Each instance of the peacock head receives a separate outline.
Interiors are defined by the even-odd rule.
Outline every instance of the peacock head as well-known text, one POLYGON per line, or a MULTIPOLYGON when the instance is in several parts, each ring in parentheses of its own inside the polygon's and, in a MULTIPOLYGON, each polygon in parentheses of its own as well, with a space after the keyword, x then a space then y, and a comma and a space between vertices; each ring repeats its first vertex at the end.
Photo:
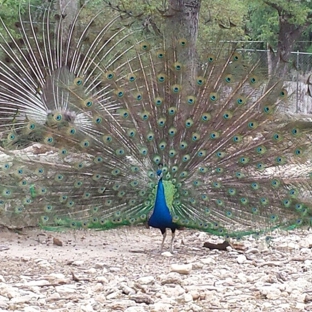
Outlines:
POLYGON ((158 165, 157 175, 159 180, 161 180, 163 176, 163 172, 162 169, 163 165, 164 164, 160 163, 158 165))
POLYGON ((76 118, 76 113, 74 111, 67 110, 63 111, 63 113, 64 117, 67 122, 74 122, 76 118))

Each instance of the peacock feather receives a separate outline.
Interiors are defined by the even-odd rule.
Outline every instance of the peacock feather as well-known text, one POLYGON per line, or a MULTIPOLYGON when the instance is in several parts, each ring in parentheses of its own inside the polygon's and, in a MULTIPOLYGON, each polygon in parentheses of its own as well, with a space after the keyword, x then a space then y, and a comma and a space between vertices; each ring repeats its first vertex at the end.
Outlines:
POLYGON ((103 11, 86 14, 88 4, 83 5, 70 22, 49 3, 38 12, 29 3, 21 13, 14 32, 1 20, 4 32, 0 32, 0 124, 2 135, 2 146, 0 196, 0 224, 11 227, 37 225, 46 229, 67 228, 86 228, 109 229, 121 226, 145 223, 160 229, 164 236, 167 227, 174 232, 181 227, 196 229, 220 236, 235 237, 252 234, 258 235, 277 228, 289 229, 312 224, 312 211, 309 201, 312 183, 308 166, 310 122, 291 118, 277 110, 291 100, 281 77, 268 77, 257 61, 252 61, 232 45, 216 42, 207 44, 205 52, 190 64, 187 59, 188 40, 176 33, 165 36, 146 34, 128 25, 118 16, 103 20, 103 11), (20 151, 34 143, 41 144, 51 155, 20 151))

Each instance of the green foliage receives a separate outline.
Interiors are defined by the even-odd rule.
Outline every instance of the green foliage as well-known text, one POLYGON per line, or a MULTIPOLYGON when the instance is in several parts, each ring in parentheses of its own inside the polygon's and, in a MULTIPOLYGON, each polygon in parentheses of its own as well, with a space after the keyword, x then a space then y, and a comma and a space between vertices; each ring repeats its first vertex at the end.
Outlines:
POLYGON ((261 1, 257 0, 256 2, 262 7, 264 5, 275 9, 279 8, 281 16, 288 19, 291 24, 295 24, 299 26, 304 26, 311 17, 312 3, 306 0, 295 1, 281 0, 269 0, 261 1))
MULTIPOLYGON (((201 2, 199 22, 198 45, 199 52, 203 52, 205 48, 202 43, 220 38, 220 40, 229 41, 262 41, 265 43, 257 47, 266 48, 267 41, 273 48, 277 48, 278 36, 280 30, 279 15, 286 19, 289 23, 305 28, 301 36, 299 34, 295 41, 299 42, 291 49, 299 49, 303 51, 309 51, 310 47, 310 42, 303 43, 299 41, 309 41, 311 36, 310 34, 312 30, 310 23, 312 8, 312 2, 303 0, 300 1, 276 0, 243 0, 209 0, 201 2)), ((145 25, 147 29, 153 29, 149 26, 154 22, 162 32, 165 23, 161 16, 163 12, 168 12, 168 1, 146 0, 140 0, 135 2, 128 0, 119 0, 109 6, 115 10, 119 10, 129 12, 134 16, 138 16, 140 20, 141 24, 145 25)))
POLYGON ((205 48, 204 42, 210 41, 214 41, 218 38, 223 41, 242 41, 247 40, 244 30, 244 20, 248 12, 247 8, 243 2, 238 0, 211 0, 209 1, 202 1, 199 23, 199 34, 198 47, 199 53, 204 52, 205 48))
MULTIPOLYGON (((248 8, 241 0, 210 0, 208 1, 202 1, 199 17, 198 49, 200 53, 205 50, 204 42, 215 41, 217 37, 221 40, 228 41, 247 40, 244 31, 244 20, 248 12, 248 8)), ((146 32, 158 30, 162 33, 165 33, 169 30, 165 29, 167 15, 170 19, 169 4, 166 0, 161 1, 157 0, 140 0, 135 2, 128 0, 122 0, 114 2, 105 1, 110 8, 114 11, 124 12, 137 18, 140 22, 140 26, 144 25, 146 32)))
MULTIPOLYGON (((19 18, 19 9, 23 13, 25 9, 25 3, 29 3, 32 5, 38 5, 42 3, 42 1, 38 0, 0 0, 0 17, 3 21, 5 23, 6 27, 10 29, 13 34, 15 34, 16 29, 15 24, 18 20, 19 18)), ((0 31, 2 34, 6 32, 4 32, 2 23, 0 23, 0 31)))
POLYGON ((248 37, 252 40, 257 40, 267 42, 269 42, 272 47, 277 48, 278 35, 281 30, 279 20, 282 22, 288 21, 287 22, 296 26, 295 28, 305 30, 297 36, 295 45, 291 48, 294 50, 309 51, 311 43, 309 42, 302 43, 302 41, 311 41, 310 34, 312 30, 311 24, 312 12, 312 2, 303 0, 299 1, 275 0, 255 0, 253 1, 245 1, 245 5, 248 6, 248 18, 246 22, 246 26, 248 37))
POLYGON ((276 48, 276 41, 279 28, 278 19, 278 13, 270 7, 266 5, 260 7, 259 3, 251 3, 249 6, 249 17, 246 23, 246 27, 248 36, 250 40, 259 41, 269 42, 272 46, 276 48))
MULTIPOLYGON (((245 40, 269 42, 273 48, 277 48, 277 41, 279 30, 279 15, 288 20, 288 22, 306 28, 301 37, 296 40, 306 41, 310 40, 312 28, 310 23, 312 8, 312 2, 303 0, 299 1, 277 0, 255 0, 251 1, 247 0, 208 0, 201 2, 199 21, 198 46, 199 52, 203 51, 206 48, 201 43, 213 40, 219 38, 225 41, 236 41, 245 40)), ((89 9, 97 11, 99 7, 105 7, 103 19, 109 17, 112 13, 123 14, 129 17, 134 17, 135 25, 143 26, 147 32, 152 31, 157 31, 164 32, 165 21, 168 10, 169 4, 168 0, 139 0, 134 2, 130 0, 120 0, 116 1, 100 0, 92 0, 88 5, 89 9)), ((8 27, 13 30, 15 29, 14 24, 18 17, 19 5, 28 2, 28 0, 0 0, 0 16, 8 27)), ((309 42, 304 43, 300 42, 292 48, 295 49, 310 51, 311 49, 309 42)), ((32 5, 42 5, 42 1, 38 0, 29 0, 32 5)), ((259 47, 265 48, 265 44, 259 47)))

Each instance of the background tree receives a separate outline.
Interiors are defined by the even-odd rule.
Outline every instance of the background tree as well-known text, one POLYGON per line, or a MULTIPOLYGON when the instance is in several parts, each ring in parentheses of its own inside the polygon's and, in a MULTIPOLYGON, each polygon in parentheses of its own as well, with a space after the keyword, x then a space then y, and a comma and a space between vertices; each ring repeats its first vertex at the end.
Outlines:
MULTIPOLYGON (((92 0, 92 5, 95 9, 104 5, 107 9, 107 18, 113 11, 132 17, 134 22, 144 29, 145 33, 152 32, 160 34, 171 29, 179 29, 179 36, 187 38, 189 45, 187 59, 195 60, 196 49, 200 54, 204 54, 207 42, 211 41, 215 42, 217 37, 223 41, 261 41, 252 45, 253 48, 268 49, 268 61, 269 73, 283 75, 288 71, 287 67, 291 62, 291 51, 298 50, 307 52, 312 51, 311 41, 312 37, 311 21, 312 17, 312 2, 305 0, 292 1, 288 0, 207 0, 139 0, 134 2, 130 0, 92 0)), ((29 0, 0 0, 0 16, 9 27, 14 29, 14 24, 18 17, 19 4, 29 0)), ((69 1, 57 0, 55 6, 63 7, 68 19, 86 0, 73 0, 69 1)), ((45 1, 31 0, 32 4, 42 5, 45 1)))
POLYGON ((205 43, 218 37, 224 41, 238 40, 263 41, 263 43, 254 44, 252 48, 257 48, 268 49, 268 63, 269 69, 275 69, 271 74, 281 75, 285 74, 288 66, 291 62, 290 54, 292 50, 310 51, 312 48, 310 41, 312 38, 311 30, 312 6, 312 2, 305 0, 294 1, 288 0, 246 0, 242 1, 236 0, 212 0, 208 1, 174 0, 161 1, 149 0, 144 0, 138 1, 134 6, 133 1, 127 0, 121 0, 117 2, 119 6, 145 16, 152 24, 156 24, 159 29, 162 29, 157 16, 159 12, 168 13, 175 13, 175 17, 170 22, 189 27, 191 42, 196 41, 196 32, 193 24, 188 24, 184 15, 196 6, 199 11, 199 20, 197 48, 201 51, 205 49, 205 43))
POLYGON ((286 74, 287 66, 291 61, 291 53, 296 47, 300 47, 306 50, 310 49, 311 44, 300 45, 298 42, 302 39, 309 37, 311 28, 312 14, 312 2, 304 0, 295 1, 283 0, 255 0, 249 4, 249 16, 246 25, 247 34, 251 38, 264 41, 268 43, 268 47, 271 52, 269 56, 269 67, 274 69, 274 74, 278 75, 282 75, 286 74))

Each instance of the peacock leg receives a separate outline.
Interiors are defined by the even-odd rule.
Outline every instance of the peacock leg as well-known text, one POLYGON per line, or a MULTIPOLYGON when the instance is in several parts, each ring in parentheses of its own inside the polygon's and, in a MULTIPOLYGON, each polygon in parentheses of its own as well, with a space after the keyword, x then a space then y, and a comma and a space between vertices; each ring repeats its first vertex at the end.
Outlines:
POLYGON ((175 237, 175 229, 172 229, 172 235, 170 247, 170 251, 172 254, 173 250, 173 245, 175 237))
POLYGON ((161 232, 163 236, 163 239, 161 245, 161 252, 163 249, 166 236, 166 229, 161 229, 161 232))

